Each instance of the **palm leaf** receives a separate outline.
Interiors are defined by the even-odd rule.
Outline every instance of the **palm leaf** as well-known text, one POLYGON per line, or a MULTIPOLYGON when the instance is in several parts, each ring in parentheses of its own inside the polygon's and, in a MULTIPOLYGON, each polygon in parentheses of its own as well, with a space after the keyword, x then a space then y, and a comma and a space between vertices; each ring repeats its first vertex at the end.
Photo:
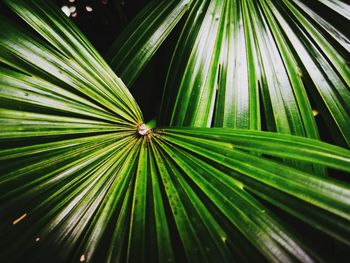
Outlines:
POLYGON ((193 1, 194 0, 173 0, 169 1, 153 0, 137 15, 109 49, 106 56, 110 66, 123 80, 125 84, 129 87, 131 86, 142 70, 149 61, 159 47, 175 27, 182 17, 190 7, 193 1))
POLYGON ((312 163, 350 174, 350 151, 342 148, 311 139, 285 134, 222 128, 170 128, 147 130, 142 124, 142 115, 136 103, 122 82, 110 69, 80 32, 47 1, 19 1, 5 0, 7 4, 35 30, 24 30, 6 17, 0 18, 3 29, 0 40, 1 79, 0 84, 0 146, 0 204, 1 262, 19 262, 29 258, 32 262, 172 262, 191 262, 274 261, 287 262, 296 260, 307 262, 322 259, 322 252, 309 246, 307 239, 300 240, 301 231, 289 224, 297 218, 348 247, 350 243, 349 223, 350 219, 350 186, 345 182, 327 177, 308 168, 312 163), (283 208, 292 219, 284 221, 276 209, 283 208), (293 161, 301 162, 302 167, 294 168, 293 161))
MULTIPOLYGON (((334 48, 331 41, 339 40, 339 36, 318 30, 320 26, 299 8, 306 6, 300 1, 289 1, 219 1, 211 1, 209 7, 203 11, 203 18, 195 24, 188 22, 188 28, 185 27, 174 54, 174 58, 169 70, 162 107, 163 121, 172 125, 199 126, 217 126, 259 129, 260 114, 259 99, 263 105, 266 118, 266 122, 268 130, 317 138, 317 129, 311 111, 311 107, 306 92, 312 92, 311 84, 323 100, 346 141, 348 141, 349 105, 349 86, 348 79, 350 71, 346 63, 347 54, 334 48), (210 30, 207 26, 214 18, 223 25, 210 30), (214 16, 210 6, 219 5, 219 10, 214 16), (205 52, 215 49, 222 53, 219 57, 215 57, 214 52, 205 52), (209 81, 215 77, 217 81, 209 81), (305 82, 311 78, 310 83, 305 82)), ((193 10, 193 16, 195 16, 197 10, 193 10)), ((323 21, 327 26, 330 22, 323 21)))
MULTIPOLYGON (((190 13, 182 30, 169 70, 162 101, 160 122, 174 126, 223 127, 233 127, 259 130, 264 129, 314 138, 319 138, 319 132, 314 119, 311 105, 314 104, 325 120, 337 128, 329 128, 340 145, 349 145, 349 111, 349 82, 350 70, 347 62, 349 58, 349 33, 346 29, 349 5, 341 1, 320 1, 314 4, 298 0, 272 1, 250 1, 232 0, 208 1, 194 1, 190 9, 190 13), (329 11, 341 16, 328 15, 329 11)), ((168 25, 167 32, 173 29, 172 19, 168 17, 158 20, 158 13, 170 13, 170 4, 177 1, 162 1, 158 3, 159 12, 153 12, 145 8, 141 14, 145 21, 160 21, 147 27, 136 19, 127 29, 125 34, 116 41, 115 47, 110 50, 109 57, 121 57, 124 52, 115 49, 141 41, 142 45, 133 44, 132 55, 128 57, 128 63, 137 64, 133 73, 124 74, 122 68, 127 68, 113 59, 109 59, 116 70, 127 83, 132 82, 164 40, 163 36, 154 42, 154 37, 158 31, 165 32, 164 26, 168 25), (167 8, 161 7, 167 3, 167 8), (129 32, 138 32, 133 35, 129 32)))
POLYGON ((2 56, 1 60, 5 63, 13 66, 11 61, 17 61, 15 68, 28 74, 32 74, 50 81, 59 85, 68 84, 73 89, 88 97, 93 100, 103 104, 109 111, 113 111, 123 119, 132 120, 137 123, 142 119, 141 114, 136 103, 119 78, 114 75, 114 74, 96 51, 82 34, 78 34, 78 29, 63 16, 62 12, 56 12, 53 7, 47 4, 35 3, 25 3, 21 1, 17 3, 10 1, 10 7, 16 12, 40 34, 46 39, 46 43, 40 40, 28 35, 22 30, 18 28, 5 18, 1 19, 1 25, 4 29, 1 33, 1 47, 2 56), (49 25, 42 20, 52 21, 49 25), (40 69, 35 65, 40 64, 40 69), (56 24, 58 20, 61 24, 56 24), (17 38, 21 39, 20 43, 17 38))

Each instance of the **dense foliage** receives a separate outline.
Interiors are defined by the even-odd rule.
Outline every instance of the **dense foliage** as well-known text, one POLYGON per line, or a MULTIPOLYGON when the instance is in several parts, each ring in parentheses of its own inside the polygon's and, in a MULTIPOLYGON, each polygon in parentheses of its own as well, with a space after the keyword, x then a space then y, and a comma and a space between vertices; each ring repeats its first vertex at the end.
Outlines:
POLYGON ((339 261, 350 246, 350 187, 348 177, 350 173, 350 117, 349 20, 350 6, 342 1, 260 0, 193 0, 151 1, 130 24, 109 50, 106 62, 79 30, 55 5, 43 0, 4 0, 5 4, 26 23, 15 20, 10 16, 0 16, 0 168, 0 262, 246 262, 339 261), (178 26, 181 32, 168 70, 158 122, 162 127, 145 126, 142 113, 131 93, 137 93, 138 86, 129 91, 124 83, 131 86, 168 36, 178 26), (320 140, 321 131, 314 118, 313 105, 329 125, 327 129, 334 139, 332 144, 320 140))

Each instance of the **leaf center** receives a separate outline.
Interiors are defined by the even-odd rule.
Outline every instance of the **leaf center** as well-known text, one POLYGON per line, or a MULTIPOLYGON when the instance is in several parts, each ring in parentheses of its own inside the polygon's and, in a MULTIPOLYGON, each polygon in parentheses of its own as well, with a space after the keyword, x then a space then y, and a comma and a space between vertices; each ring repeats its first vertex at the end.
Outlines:
POLYGON ((146 124, 142 123, 142 124, 138 126, 138 133, 143 136, 146 135, 147 135, 153 132, 151 128, 150 130, 149 126, 148 128, 146 124))

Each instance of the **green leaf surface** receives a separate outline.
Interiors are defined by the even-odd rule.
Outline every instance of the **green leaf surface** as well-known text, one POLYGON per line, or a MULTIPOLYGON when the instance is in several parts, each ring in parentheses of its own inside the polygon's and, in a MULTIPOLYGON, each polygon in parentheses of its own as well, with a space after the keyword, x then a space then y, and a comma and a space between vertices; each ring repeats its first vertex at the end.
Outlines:
POLYGON ((167 37, 175 27, 190 7, 194 0, 153 0, 137 15, 118 38, 114 42, 107 52, 106 58, 110 66, 121 78, 129 88, 167 37))
MULTIPOLYGON (((310 245, 320 233, 326 242, 346 247, 350 246, 350 186, 346 178, 325 176, 319 169, 307 169, 312 165, 343 173, 347 177, 350 173, 350 150, 316 140, 284 133, 258 131, 259 125, 258 115, 245 113, 236 127, 248 125, 253 130, 232 128, 153 128, 143 124, 141 112, 127 89, 73 24, 51 4, 45 1, 25 1, 5 0, 6 4, 16 12, 34 31, 23 29, 7 18, 0 16, 0 24, 5 27, 0 33, 0 118, 0 262, 115 262, 313 262, 322 260, 323 252, 317 244, 310 245), (305 226, 317 232, 314 236, 304 236, 305 226)), ((196 35, 216 34, 238 8, 242 15, 234 18, 239 23, 249 20, 246 14, 250 6, 242 3, 232 10, 221 4, 236 3, 228 0, 215 2, 205 1, 194 4, 186 27, 205 21, 207 28, 193 27, 194 35, 184 35, 189 46, 195 43, 213 49, 223 45, 232 32, 223 30, 221 40, 198 43, 196 35), (217 15, 225 15, 218 20, 204 12, 196 13, 197 8, 213 11, 217 15)), ((255 7, 261 17, 259 23, 274 24, 269 0, 255 7), (263 14, 269 14, 270 19, 262 20, 263 14)), ((307 105, 298 79, 288 85, 295 95, 295 105, 307 105)), ((257 65, 263 61, 254 56, 258 46, 255 40, 247 44, 247 65, 257 65)), ((232 53, 220 50, 211 54, 211 62, 202 60, 198 67, 214 68, 215 60, 232 53)), ((256 39, 255 33, 233 26, 237 43, 243 43, 246 35, 256 39)), ((274 47, 281 51, 280 59, 286 62, 290 50, 282 48, 284 41, 281 37, 274 47)), ((199 74, 207 75, 209 83, 220 78, 217 73, 197 70, 199 74)), ((239 76, 237 80, 256 81, 255 73, 239 76)), ((259 105, 256 95, 248 98, 244 93, 244 102, 259 105)), ((290 68, 285 68, 286 77, 296 61, 289 59, 290 68)), ((276 34, 281 28, 265 27, 276 34)), ((295 115, 304 120, 308 114, 299 113, 295 115)), ((313 130, 307 124, 301 129, 313 130)), ((288 124, 298 124, 289 118, 288 124)), ((203 105, 203 112, 207 112, 207 106, 203 105)))
POLYGON ((110 111, 114 112, 124 121, 129 121, 140 124, 142 117, 137 105, 135 101, 122 82, 111 70, 98 53, 74 25, 68 19, 62 12, 59 12, 49 4, 44 1, 5 1, 15 12, 43 37, 43 39, 38 39, 28 34, 23 30, 17 27, 10 21, 4 18, 1 19, 1 26, 3 29, 0 34, 0 47, 2 55, 0 61, 12 67, 11 61, 16 61, 16 67, 34 77, 42 78, 50 82, 55 83, 62 87, 68 86, 78 94, 86 96, 95 103, 100 103, 110 111))
MULTIPOLYGON (((174 126, 209 126, 260 129, 260 122, 266 122, 267 130, 318 138, 318 132, 312 113, 308 95, 315 85, 316 91, 321 97, 320 103, 325 103, 327 109, 338 126, 343 138, 348 142, 349 104, 349 69, 347 61, 349 53, 340 51, 331 46, 334 40, 346 47, 350 37, 324 18, 318 19, 320 15, 301 1, 231 1, 208 1, 209 3, 194 6, 180 37, 168 74, 162 106, 162 123, 174 126), (206 24, 215 17, 216 21, 222 21, 222 25, 211 30, 206 24), (216 57, 213 49, 220 50, 221 55, 216 57), (260 106, 262 103, 265 115, 261 117, 260 106), (220 9, 211 10, 213 5, 219 5, 220 9), (210 78, 216 78, 216 81, 209 82, 210 78), (198 18, 197 13, 202 14, 202 18, 198 18), (307 83, 311 77, 312 84, 307 83)), ((333 3, 327 7, 339 10, 339 5, 333 3)))
MULTIPOLYGON (((318 1, 310 2, 298 0, 270 1, 265 0, 253 1, 231 0, 207 1, 195 1, 186 7, 190 11, 179 37, 168 72, 159 118, 161 125, 209 127, 228 127, 258 130, 263 129, 313 138, 319 138, 320 128, 316 126, 313 110, 317 110, 325 121, 335 123, 337 128, 332 128, 333 137, 341 145, 349 145, 350 131, 349 86, 349 32, 347 28, 349 5, 342 1, 318 1), (338 18, 328 14, 340 14, 338 18)), ((125 81, 132 83, 174 27, 176 19, 180 18, 179 10, 174 1, 151 2, 132 22, 110 51, 109 55, 112 66, 118 65, 116 72, 122 74, 125 81), (178 14, 178 16, 163 18, 165 14, 178 14), (168 32, 156 38, 156 32, 168 32)), ((173 41, 177 36, 171 36, 173 41)))

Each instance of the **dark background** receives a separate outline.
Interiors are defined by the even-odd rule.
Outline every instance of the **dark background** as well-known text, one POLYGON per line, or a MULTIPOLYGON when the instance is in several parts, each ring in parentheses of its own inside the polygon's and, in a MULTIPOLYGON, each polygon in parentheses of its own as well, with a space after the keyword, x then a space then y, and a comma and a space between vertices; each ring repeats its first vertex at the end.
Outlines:
MULTIPOLYGON (((103 56, 114 41, 125 27, 150 0, 56 0, 58 7, 76 7, 76 11, 71 13, 70 17, 92 43, 99 52, 103 56), (92 11, 88 12, 86 7, 91 7, 92 11)), ((133 85, 129 88, 139 105, 144 116, 145 123, 158 117, 162 93, 162 89, 165 83, 166 71, 170 62, 172 50, 174 49, 177 38, 170 36, 157 52, 133 85)))
POLYGON ((75 7, 76 11, 71 13, 70 17, 72 21, 74 21, 82 31, 94 45, 103 55, 111 44, 126 25, 138 12, 143 7, 150 1, 148 0, 56 0, 57 5, 60 7, 66 6, 67 7, 75 7), (87 11, 87 7, 91 7, 92 11, 87 11))

